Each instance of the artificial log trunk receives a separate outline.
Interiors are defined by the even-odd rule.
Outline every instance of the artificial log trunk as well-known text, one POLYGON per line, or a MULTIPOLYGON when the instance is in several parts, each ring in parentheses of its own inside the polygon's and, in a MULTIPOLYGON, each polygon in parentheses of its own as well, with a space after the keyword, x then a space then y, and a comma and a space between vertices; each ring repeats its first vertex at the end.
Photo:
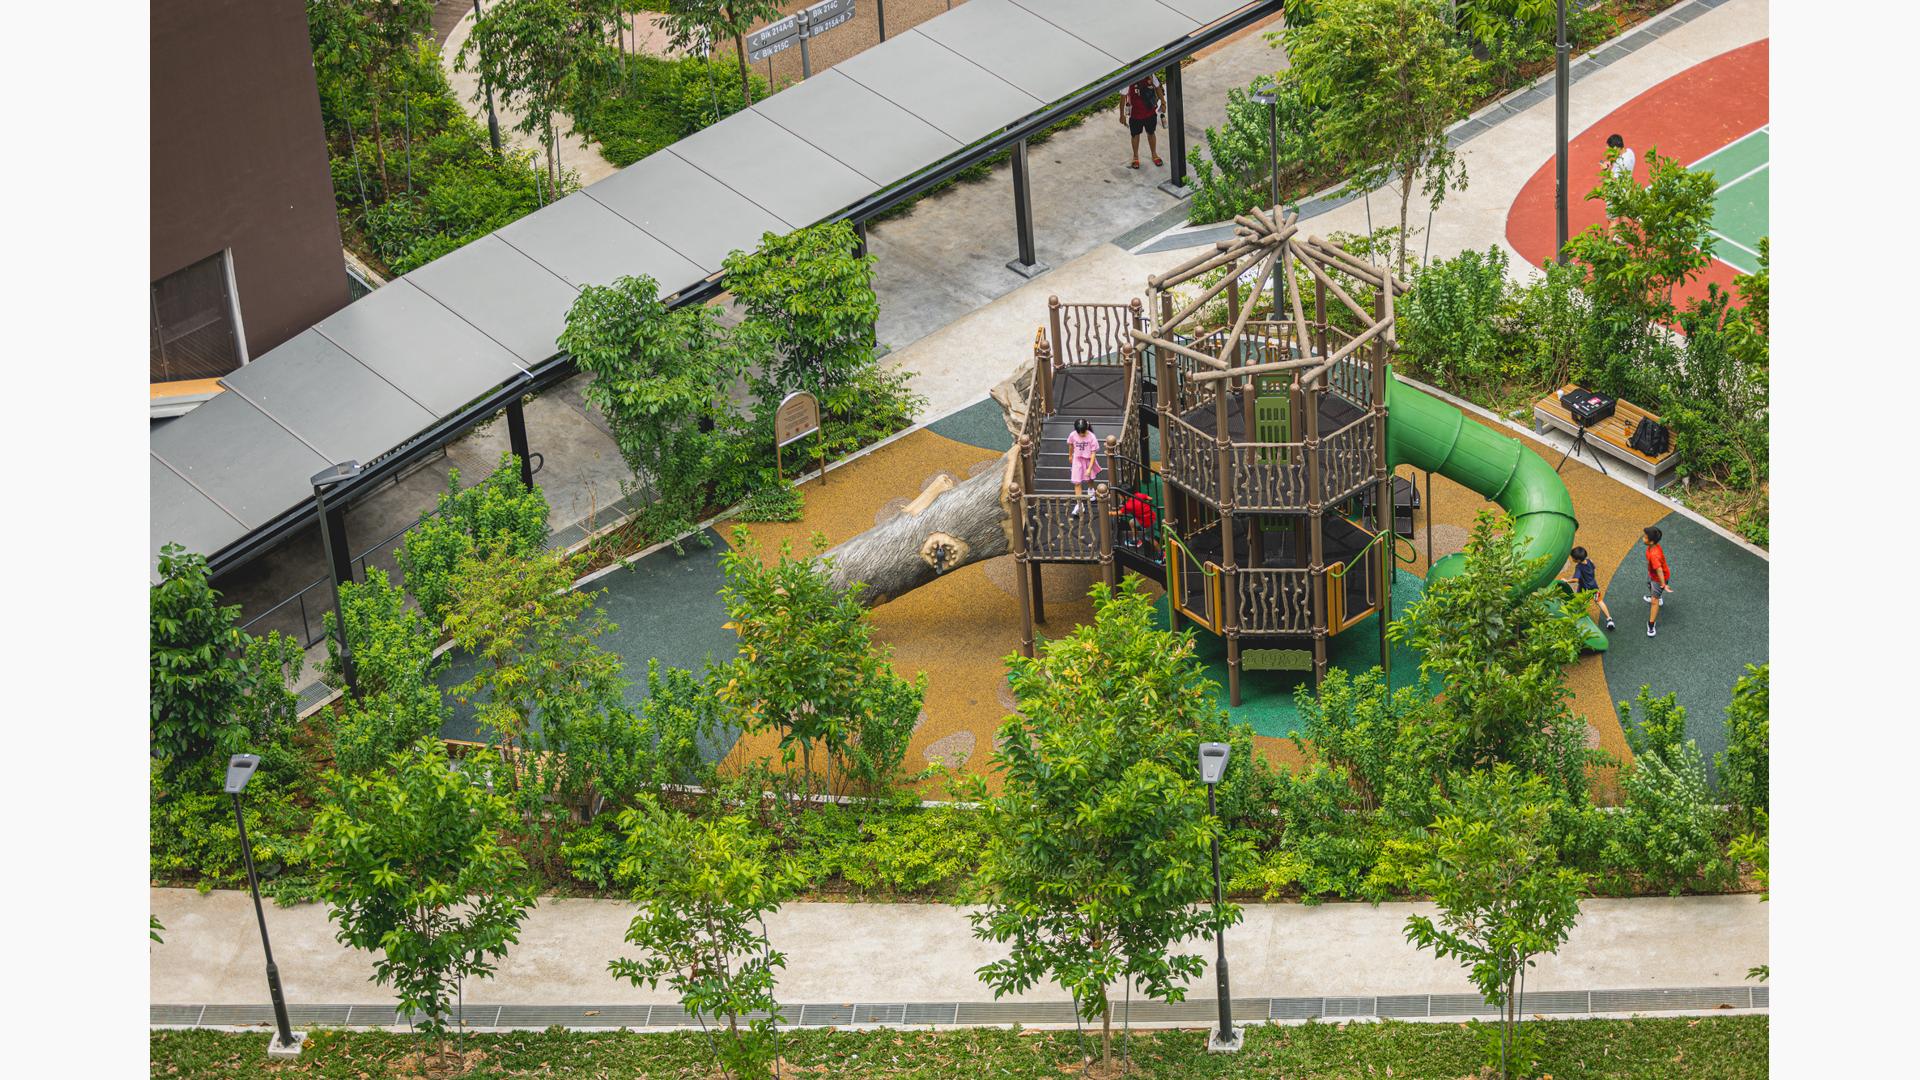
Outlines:
POLYGON ((1009 450, 998 466, 951 487, 937 481, 901 513, 830 550, 826 555, 834 560, 831 580, 843 589, 862 582, 859 600, 874 607, 968 564, 1010 553, 1013 521, 1004 495, 1017 450, 1009 450))
MULTIPOLYGON (((835 561, 830 580, 843 589, 862 582, 859 599, 868 606, 877 606, 963 566, 1010 553, 1015 525, 1006 495, 1017 465, 1018 446, 1005 453, 996 468, 987 469, 959 484, 937 479, 899 514, 826 552, 835 561)), ((1009 432, 1017 435, 1023 428, 1035 370, 1030 362, 990 392, 1000 405, 1009 432)))

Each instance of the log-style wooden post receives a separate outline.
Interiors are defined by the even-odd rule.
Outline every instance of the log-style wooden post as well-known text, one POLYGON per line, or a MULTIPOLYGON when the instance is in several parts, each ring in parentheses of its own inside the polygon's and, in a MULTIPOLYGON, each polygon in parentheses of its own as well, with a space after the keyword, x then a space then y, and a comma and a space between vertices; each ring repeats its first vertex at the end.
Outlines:
MULTIPOLYGON (((1162 470, 1161 483, 1162 503, 1160 509, 1165 530, 1178 538, 1178 492, 1169 479, 1166 464, 1173 412, 1176 395, 1177 366, 1165 361, 1157 348, 1155 354, 1157 392, 1156 401, 1161 437, 1162 470)), ((1160 547, 1167 601, 1169 630, 1178 634, 1181 618, 1178 605, 1181 584, 1171 572, 1174 564, 1170 542, 1163 540, 1160 547)), ((1160 296, 1163 319, 1171 314, 1171 298, 1164 291, 1160 296)), ((1143 431, 1143 445, 1149 443, 1143 431)))
POLYGON ((1323 471, 1320 450, 1320 401, 1325 381, 1323 376, 1307 386, 1305 415, 1306 435, 1303 448, 1307 459, 1310 554, 1310 598, 1312 606, 1312 633, 1314 644, 1313 678, 1315 690, 1319 688, 1325 678, 1327 663, 1327 586, 1324 560, 1323 487, 1323 471))
POLYGON ((1095 487, 1095 501, 1097 508, 1098 547, 1102 578, 1110 597, 1118 586, 1117 569, 1113 549, 1112 522, 1110 512, 1110 501, 1111 489, 1104 481, 1095 487))
POLYGON ((1063 359, 1068 355, 1062 338, 1061 301, 1057 295, 1050 295, 1048 301, 1050 337, 1049 341, 1053 356, 1063 359))
POLYGON ((1231 387, 1229 380, 1215 382, 1216 444, 1218 471, 1218 500, 1222 545, 1222 610, 1220 614, 1228 648, 1228 676, 1230 705, 1236 707, 1241 704, 1238 614, 1237 566, 1235 549, 1232 474, 1232 443, 1229 425, 1228 403, 1231 387))
POLYGON ((1314 296, 1314 325, 1319 357, 1323 360, 1329 354, 1327 332, 1327 296, 1324 283, 1316 277, 1314 296))
POLYGON ((1034 622, 1028 575, 1029 558, 1025 544, 1024 517, 1022 486, 1016 481, 1009 486, 1008 497, 1014 508, 1015 518, 1012 534, 1012 544, 1015 567, 1016 592, 1021 624, 1020 649, 1022 655, 1029 658, 1034 657, 1034 622))
POLYGON ((1034 347, 1034 375, 1035 391, 1034 398, 1043 415, 1051 415, 1053 411, 1053 377, 1051 358, 1051 351, 1046 341, 1044 328, 1036 328, 1034 347))
MULTIPOLYGON (((1385 533, 1378 561, 1381 565, 1378 624, 1382 676, 1387 692, 1391 693, 1390 648, 1388 626, 1392 610, 1391 602, 1396 536, 1395 511, 1392 494, 1393 473, 1388 460, 1386 387, 1388 356, 1386 334, 1373 338, 1371 384, 1375 442, 1375 467, 1378 476, 1377 519, 1385 533)), ((1375 295, 1375 317, 1379 322, 1391 319, 1388 294, 1393 284, 1389 277, 1375 295)))
MULTIPOLYGON (((1045 619, 1040 562, 1031 560, 1030 555, 1022 554, 1020 569, 1026 571, 1030 579, 1032 617, 1035 622, 1044 623, 1045 619)), ((1019 486, 1025 491, 1033 491, 1036 448, 1030 435, 1022 434, 1019 439, 1019 486)), ((1025 531, 1028 519, 1027 506, 1024 501, 1015 501, 1013 527, 1019 538, 1019 551, 1025 552, 1025 531)))

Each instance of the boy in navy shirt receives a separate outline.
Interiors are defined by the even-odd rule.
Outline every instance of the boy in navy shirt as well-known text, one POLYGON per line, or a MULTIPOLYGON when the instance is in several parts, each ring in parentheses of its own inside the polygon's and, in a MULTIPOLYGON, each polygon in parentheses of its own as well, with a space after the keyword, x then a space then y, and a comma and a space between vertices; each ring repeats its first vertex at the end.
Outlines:
POLYGON ((1600 593, 1597 577, 1597 569, 1584 547, 1575 546, 1570 553, 1572 576, 1562 580, 1573 588, 1576 594, 1590 597, 1593 603, 1598 606, 1603 616, 1606 630, 1613 631, 1615 624, 1600 593))

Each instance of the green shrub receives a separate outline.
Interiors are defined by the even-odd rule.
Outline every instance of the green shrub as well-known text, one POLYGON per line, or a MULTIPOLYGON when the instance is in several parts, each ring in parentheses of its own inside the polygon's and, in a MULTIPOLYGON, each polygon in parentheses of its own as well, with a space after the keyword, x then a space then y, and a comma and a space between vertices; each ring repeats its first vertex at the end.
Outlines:
POLYGON ((614 824, 615 818, 611 814, 571 830, 562 842, 561 851, 567 871, 573 878, 602 891, 611 891, 626 884, 619 872, 619 867, 624 855, 624 839, 614 824))
POLYGON ((1716 803, 1708 784, 1704 760, 1693 741, 1682 745, 1658 744, 1637 755, 1623 782, 1626 809, 1609 845, 1609 860, 1616 871, 1638 875, 1649 887, 1677 896, 1689 889, 1707 891, 1719 889, 1732 880, 1732 868, 1719 842, 1726 815, 1716 803))
POLYGON ((1748 665, 1745 675, 1735 683, 1725 719, 1727 742, 1725 751, 1715 757, 1720 791, 1743 811, 1764 813, 1769 810, 1769 664, 1748 665))
MULTIPOLYGON (((624 73, 615 73, 616 85, 592 102, 577 102, 571 110, 577 130, 600 144, 602 157, 623 168, 742 109, 738 67, 730 54, 717 54, 711 59, 699 57, 667 58, 648 56, 624 56, 624 73)), ((761 101, 770 94, 765 79, 754 73, 749 77, 752 100, 761 101)))
MULTIPOLYGON (((1265 208, 1269 198, 1269 119, 1266 107, 1249 97, 1254 87, 1228 89, 1225 121, 1219 128, 1207 128, 1204 135, 1205 149, 1191 158, 1194 192, 1188 220, 1195 224, 1225 221, 1256 207, 1265 208)), ((1281 179, 1280 190, 1283 203, 1303 195, 1302 187, 1318 180, 1327 165, 1309 134, 1320 110, 1303 99, 1298 87, 1290 83, 1280 86, 1277 108, 1280 138, 1277 158, 1281 179)))
POLYGON ((1417 372, 1445 387, 1482 394, 1499 388, 1515 371, 1517 335, 1509 333, 1505 321, 1512 287, 1507 276, 1508 258, 1498 245, 1491 245, 1486 252, 1466 251, 1451 259, 1434 262, 1418 272, 1412 290, 1396 303, 1397 327, 1403 355, 1413 361, 1417 372))
POLYGON ((450 591, 460 558, 473 554, 481 543, 504 539, 504 554, 529 554, 544 549, 548 536, 548 506, 539 487, 528 488, 521 480, 517 459, 507 452, 494 472, 472 488, 460 489, 458 469, 449 469, 448 491, 440 496, 434 512, 422 516, 419 526, 408 532, 397 555, 407 589, 415 598, 434 627, 442 627, 455 599, 450 591))
POLYGON ((746 522, 791 522, 800 520, 804 511, 804 496, 798 486, 775 480, 766 482, 752 491, 741 505, 738 518, 746 522))
POLYGON ((986 815, 976 810, 946 806, 869 816, 862 824, 862 840, 856 848, 845 853, 840 870, 844 880, 864 893, 874 891, 917 896, 937 895, 976 872, 987 837, 986 815))
MULTIPOLYGON (((216 888, 245 888, 247 878, 230 796, 223 793, 226 760, 208 758, 175 769, 167 758, 156 759, 150 764, 150 873, 156 883, 190 883, 203 892, 216 888)), ((242 804, 252 853, 263 893, 284 904, 313 899, 312 864, 302 849, 312 812, 294 800, 294 792, 306 790, 312 779, 311 771, 295 753, 283 746, 261 746, 262 765, 247 788, 242 804)))

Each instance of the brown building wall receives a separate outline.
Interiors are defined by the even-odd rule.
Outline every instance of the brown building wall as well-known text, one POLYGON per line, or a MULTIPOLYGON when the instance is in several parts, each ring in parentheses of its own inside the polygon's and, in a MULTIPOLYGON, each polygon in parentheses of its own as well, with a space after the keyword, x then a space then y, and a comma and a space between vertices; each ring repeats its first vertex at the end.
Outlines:
POLYGON ((303 3, 299 0, 151 0, 151 281, 231 247, 234 278, 249 357, 257 357, 348 303, 347 284, 303 3))

